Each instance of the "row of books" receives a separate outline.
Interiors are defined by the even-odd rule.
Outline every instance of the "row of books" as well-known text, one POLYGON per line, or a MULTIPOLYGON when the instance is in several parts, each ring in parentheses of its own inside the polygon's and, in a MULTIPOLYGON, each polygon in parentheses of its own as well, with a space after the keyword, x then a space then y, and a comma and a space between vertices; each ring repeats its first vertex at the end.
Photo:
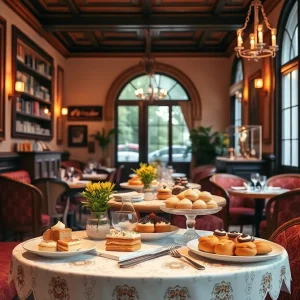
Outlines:
POLYGON ((19 71, 17 71, 17 81, 21 81, 24 82, 25 87, 24 88, 26 93, 28 93, 34 96, 46 101, 50 101, 50 92, 48 88, 39 84, 39 82, 32 76, 23 72, 19 71))
POLYGON ((35 141, 33 142, 29 141, 25 141, 23 142, 19 142, 15 144, 15 151, 20 152, 30 152, 34 151, 37 152, 41 152, 43 151, 43 147, 41 142, 35 141))
POLYGON ((17 59, 36 71, 41 74, 51 79, 52 73, 52 69, 50 64, 41 59, 37 56, 27 50, 23 45, 19 43, 17 46, 17 59))
POLYGON ((38 116, 51 119, 50 118, 49 116, 45 115, 44 111, 44 107, 41 107, 40 103, 37 101, 31 101, 25 100, 21 98, 17 98, 16 103, 16 111, 28 114, 34 116, 38 116))
POLYGON ((21 133, 26 133, 39 135, 50 136, 50 129, 46 128, 43 128, 40 124, 33 122, 17 120, 16 123, 16 132, 21 133))

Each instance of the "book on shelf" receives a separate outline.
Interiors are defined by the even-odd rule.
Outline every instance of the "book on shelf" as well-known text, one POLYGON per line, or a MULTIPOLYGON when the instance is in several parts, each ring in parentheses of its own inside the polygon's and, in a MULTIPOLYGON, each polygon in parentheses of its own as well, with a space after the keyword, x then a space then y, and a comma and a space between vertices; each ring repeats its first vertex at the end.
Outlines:
POLYGON ((17 59, 22 62, 24 63, 25 61, 25 51, 23 45, 19 44, 17 44, 17 59))

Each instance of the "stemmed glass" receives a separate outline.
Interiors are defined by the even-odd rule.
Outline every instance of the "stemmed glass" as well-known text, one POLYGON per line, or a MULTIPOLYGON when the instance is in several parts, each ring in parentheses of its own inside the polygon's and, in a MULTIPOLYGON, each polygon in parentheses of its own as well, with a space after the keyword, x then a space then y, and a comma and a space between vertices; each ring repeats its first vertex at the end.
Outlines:
POLYGON ((125 197, 123 198, 122 199, 122 206, 120 210, 121 211, 117 211, 113 212, 112 217, 112 224, 115 229, 125 231, 134 231, 138 222, 138 220, 136 212, 133 205, 131 197, 125 197))
POLYGON ((258 173, 252 173, 251 176, 251 181, 253 182, 254 186, 254 190, 256 190, 256 185, 259 180, 260 176, 260 174, 258 173))
POLYGON ((73 181, 74 169, 74 167, 69 167, 68 166, 67 171, 68 180, 73 181))
POLYGON ((263 176, 265 175, 259 177, 259 181, 261 188, 262 192, 265 188, 266 183, 267 179, 267 176, 263 176))

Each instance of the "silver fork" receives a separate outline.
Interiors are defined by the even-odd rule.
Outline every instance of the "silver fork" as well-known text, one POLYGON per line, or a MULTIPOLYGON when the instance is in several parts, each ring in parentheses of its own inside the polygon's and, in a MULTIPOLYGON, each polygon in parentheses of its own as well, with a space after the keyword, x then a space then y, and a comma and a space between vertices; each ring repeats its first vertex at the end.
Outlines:
POLYGON ((169 246, 169 253, 172 257, 177 258, 184 258, 188 263, 189 264, 195 268, 199 270, 204 270, 205 268, 204 266, 197 263, 186 256, 181 254, 175 249, 174 250, 173 246, 169 246))

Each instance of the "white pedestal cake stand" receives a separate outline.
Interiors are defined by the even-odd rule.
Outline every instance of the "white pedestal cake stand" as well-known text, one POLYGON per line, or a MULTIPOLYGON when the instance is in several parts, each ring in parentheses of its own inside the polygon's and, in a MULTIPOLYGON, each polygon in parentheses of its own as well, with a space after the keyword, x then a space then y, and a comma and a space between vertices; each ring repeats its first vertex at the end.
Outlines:
POLYGON ((186 219, 186 226, 187 230, 184 234, 177 237, 175 237, 174 241, 176 244, 185 245, 190 241, 199 238, 199 236, 196 232, 195 230, 196 218, 198 215, 209 215, 214 214, 218 212, 223 208, 219 206, 218 208, 214 209, 177 209, 167 208, 163 205, 159 207, 163 211, 170 214, 179 215, 185 215, 186 219))

